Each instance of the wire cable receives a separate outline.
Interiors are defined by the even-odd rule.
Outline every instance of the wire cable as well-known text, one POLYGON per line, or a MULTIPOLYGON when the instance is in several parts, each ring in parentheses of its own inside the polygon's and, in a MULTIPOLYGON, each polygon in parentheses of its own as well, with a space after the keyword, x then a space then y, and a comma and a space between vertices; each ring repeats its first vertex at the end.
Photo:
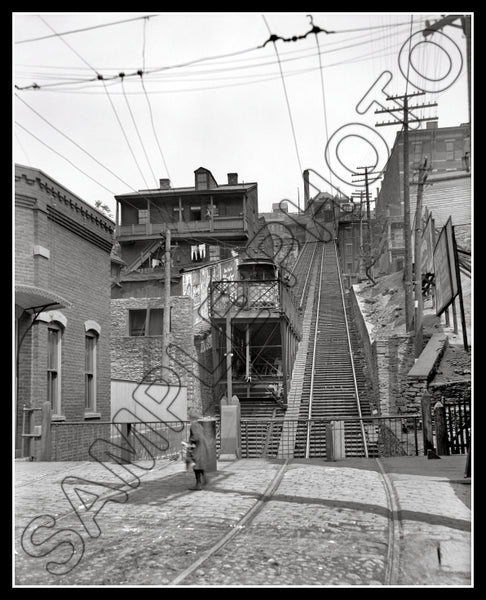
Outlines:
MULTIPOLYGON (((291 110, 286 87, 285 80, 276 43, 277 42, 273 41, 273 45, 277 58, 279 66, 280 74, 282 82, 287 106, 289 115, 292 132, 296 153, 299 166, 299 172, 300 176, 303 176, 303 172, 295 131, 291 110)), ((264 21, 271 36, 272 36, 270 28, 266 19, 264 15, 262 15, 264 21)))
POLYGON ((98 160, 86 150, 75 141, 64 133, 44 117, 36 110, 24 100, 17 94, 14 95, 35 114, 57 132, 74 145, 90 158, 116 178, 122 183, 134 191, 137 191, 133 187, 122 179, 115 173, 98 160))
POLYGON ((127 136, 117 112, 112 100, 105 83, 103 79, 102 80, 103 86, 109 101, 114 113, 119 126, 122 132, 131 154, 142 178, 147 188, 149 187, 138 162, 127 136))
POLYGON ((83 32, 100 28, 116 25, 142 19, 147 19, 151 17, 156 17, 160 15, 155 14, 153 15, 145 16, 128 19, 120 21, 97 25, 65 32, 56 33, 52 35, 45 36, 17 41, 15 44, 20 44, 43 40, 52 38, 58 36, 63 36, 81 32, 83 32))
MULTIPOLYGON (((323 107, 323 111, 325 130, 325 149, 327 148, 327 144, 329 140, 327 117, 326 105, 325 98, 325 89, 323 75, 323 68, 320 48, 319 41, 317 33, 315 33, 315 39, 318 52, 319 62, 319 67, 321 87, 322 95, 323 107)), ((332 186, 332 172, 330 169, 330 176, 329 174, 331 184, 332 186)), ((311 15, 311 24, 313 24, 312 17, 311 15)))
POLYGON ((141 146, 145 156, 148 165, 153 177, 156 187, 157 185, 157 179, 152 168, 144 143, 139 130, 132 110, 125 91, 124 82, 124 78, 125 77, 121 76, 121 84, 123 92, 124 97, 135 129, 141 146))
POLYGON ((143 74, 140 74, 140 79, 144 94, 148 105, 152 130, 163 162, 168 178, 171 179, 168 167, 163 153, 161 147, 156 130, 154 122, 153 113, 149 97, 145 88, 143 78, 143 74))
POLYGON ((31 167, 32 167, 29 157, 23 146, 17 133, 15 133, 15 137, 21 149, 27 160, 28 166, 31 167))
POLYGON ((75 55, 86 65, 95 73, 97 73, 96 69, 89 64, 71 45, 52 28, 50 24, 46 22, 44 18, 39 16, 39 17, 43 22, 50 30, 54 32, 55 36, 52 37, 56 37, 66 45, 75 55))
MULTIPOLYGON (((230 57, 261 49, 264 46, 259 46, 225 54, 195 59, 183 63, 150 69, 144 72, 145 75, 151 75, 188 66, 193 66, 200 63, 217 59, 230 57)), ((323 51, 323 54, 344 50, 370 43, 369 38, 361 42, 354 43, 323 51)), ((257 65, 244 65, 237 67, 232 67, 225 69, 219 69, 212 72, 219 72, 227 70, 242 69, 257 67, 276 64, 274 60, 270 62, 263 62, 257 65)), ((38 89, 42 87, 35 83, 30 85, 21 87, 17 86, 15 87, 20 90, 31 89, 38 89)), ((96 81, 96 78, 74 80, 70 83, 87 83, 96 81)), ((43 85, 42 88, 64 86, 66 82, 60 82, 43 85)), ((302 59, 299 57, 281 59, 279 55, 279 63, 287 62, 302 59)), ((379 38, 374 41, 380 41, 396 34, 392 33, 379 38)), ((125 73, 126 78, 132 77, 138 74, 138 71, 130 73, 125 73)), ((116 79, 118 75, 111 77, 104 77, 105 80, 112 79, 116 79)), ((88 64, 90 69, 97 73, 95 69, 88 64)))
POLYGON ((31 132, 17 121, 15 121, 15 124, 35 139, 40 143, 48 148, 53 152, 65 160, 84 175, 113 195, 116 194, 111 190, 81 169, 73 162, 71 161, 62 154, 54 149, 31 132))

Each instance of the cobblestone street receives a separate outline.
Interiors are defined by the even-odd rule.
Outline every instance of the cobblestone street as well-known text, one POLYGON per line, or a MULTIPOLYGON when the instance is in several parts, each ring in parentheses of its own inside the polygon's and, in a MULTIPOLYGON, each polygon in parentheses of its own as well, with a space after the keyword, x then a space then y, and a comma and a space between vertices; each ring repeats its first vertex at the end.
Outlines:
POLYGON ((121 467, 106 463, 34 463, 22 461, 15 462, 15 586, 127 585, 142 586, 296 586, 471 585, 470 480, 463 479, 465 456, 450 456, 434 462, 422 457, 387 459, 348 459, 344 461, 293 460, 286 466, 284 462, 259 459, 220 463, 203 491, 189 491, 195 480, 180 461, 161 460, 144 464, 145 470, 130 468, 140 481, 121 467), (72 546, 66 543, 68 532, 85 543, 74 567, 59 575, 51 574, 55 562, 64 563, 72 553, 72 546), (28 524, 43 514, 56 518, 53 529, 39 528, 36 533, 23 534, 28 524), (391 504, 385 480, 391 482, 396 498, 395 510, 391 504), (124 486, 106 467, 124 477, 124 486), (82 521, 93 535, 99 526, 99 537, 89 536, 82 521), (67 496, 71 499, 82 520, 75 514, 67 496), (398 520, 394 525, 392 509, 397 511, 398 520), (396 564, 395 574, 390 574, 391 562, 396 564), (395 537, 389 535, 395 525, 395 537))

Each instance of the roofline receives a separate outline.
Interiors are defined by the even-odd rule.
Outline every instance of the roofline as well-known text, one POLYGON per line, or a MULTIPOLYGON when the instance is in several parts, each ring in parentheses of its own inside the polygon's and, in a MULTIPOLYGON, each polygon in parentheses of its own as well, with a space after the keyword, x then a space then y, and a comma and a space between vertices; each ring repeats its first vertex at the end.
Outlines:
POLYGON ((105 219, 111 223, 116 227, 116 222, 94 206, 73 192, 68 188, 62 184, 61 184, 52 177, 44 172, 40 169, 33 167, 26 166, 19 163, 15 163, 15 170, 25 170, 33 174, 35 173, 45 178, 51 182, 63 191, 85 205, 90 210, 98 214, 105 219))
POLYGON ((180 188, 158 189, 140 190, 137 192, 116 195, 114 196, 116 200, 127 198, 137 198, 144 199, 148 196, 166 196, 189 195, 208 195, 220 192, 234 192, 250 190, 258 185, 255 181, 251 183, 241 184, 228 184, 218 185, 217 187, 200 190, 193 188, 180 188), (240 186, 236 189, 229 190, 226 188, 230 187, 235 188, 236 186, 240 186))

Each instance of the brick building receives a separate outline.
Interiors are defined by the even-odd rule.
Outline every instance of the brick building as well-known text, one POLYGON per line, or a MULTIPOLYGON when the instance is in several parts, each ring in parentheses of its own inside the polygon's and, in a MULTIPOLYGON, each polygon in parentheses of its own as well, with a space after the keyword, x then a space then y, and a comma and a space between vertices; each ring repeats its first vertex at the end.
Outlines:
MULTIPOLYGON (((464 221, 464 213, 468 211, 464 203, 470 205, 470 197, 464 196, 464 186, 470 184, 471 139, 469 123, 453 127, 438 128, 436 122, 428 122, 426 129, 409 130, 410 206, 410 222, 413 227, 417 188, 417 171, 427 156, 429 170, 428 183, 424 191, 423 205, 434 204, 428 207, 434 214, 447 213, 446 220, 450 214, 458 225, 453 211, 460 210, 459 218, 462 225, 464 221), (439 191, 434 198, 431 189, 439 191), (453 192, 456 187, 459 191, 459 197, 453 192), (431 188, 433 181, 436 187, 431 188)), ((377 198, 375 212, 377 221, 374 225, 376 245, 382 243, 383 253, 377 269, 382 273, 390 273, 403 268, 404 260, 403 215, 403 132, 398 132, 383 176, 382 185, 377 198)))
POLYGON ((269 255, 273 254, 272 242, 264 220, 258 217, 257 183, 239 183, 237 173, 229 173, 227 184, 218 184, 209 170, 202 167, 194 171, 194 186, 172 189, 169 179, 160 179, 160 188, 116 196, 117 206, 117 264, 113 266, 112 291, 112 396, 114 409, 128 399, 132 385, 152 373, 159 384, 183 390, 173 408, 185 420, 187 407, 195 407, 207 414, 214 414, 217 402, 213 394, 211 327, 209 323, 207 290, 211 280, 235 276, 237 257, 265 248, 269 255), (171 304, 169 352, 170 356, 168 370, 156 372, 162 363, 165 272, 165 230, 167 226, 171 233, 170 272, 171 304))
MULTIPOLYGON (((40 408, 47 400, 51 403, 53 427, 67 424, 109 421, 110 415, 110 257, 115 223, 40 170, 15 164, 15 308, 16 388, 16 432, 15 447, 17 456, 37 456, 39 449, 40 408)), ((73 438, 66 443, 73 446, 73 438)), ((89 426, 83 430, 89 435, 89 426)), ((60 459, 66 458, 54 453, 60 459)))
POLYGON ((272 212, 260 213, 260 217, 264 217, 273 242, 273 251, 276 263, 285 270, 291 271, 299 253, 303 246, 305 241, 306 228, 308 217, 306 214, 297 212, 293 213, 289 213, 288 206, 288 201, 282 200, 281 202, 272 204, 272 212))

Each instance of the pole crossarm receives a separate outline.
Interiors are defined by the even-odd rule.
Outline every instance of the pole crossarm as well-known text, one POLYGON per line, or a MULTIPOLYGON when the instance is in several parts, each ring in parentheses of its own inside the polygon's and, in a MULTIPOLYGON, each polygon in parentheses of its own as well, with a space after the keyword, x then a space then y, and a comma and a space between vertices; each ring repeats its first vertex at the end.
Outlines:
MULTIPOLYGON (((417 105, 409 106, 409 110, 416 109, 426 108, 430 107, 434 107, 438 106, 438 103, 434 102, 435 103, 423 103, 419 105, 417 105)), ((403 107, 396 107, 398 108, 393 108, 381 110, 375 110, 374 113, 377 114, 392 112, 399 112, 403 111, 403 107)))
MULTIPOLYGON (((438 117, 429 117, 425 118, 411 119, 407 121, 408 125, 410 123, 426 121, 431 121, 438 120, 438 117)), ((395 121, 390 121, 386 122, 378 123, 375 124, 376 127, 382 126, 395 125, 395 126, 399 124, 400 123, 404 124, 406 122, 399 120, 395 121)))
POLYGON ((421 95, 425 95, 425 92, 421 91, 423 92, 419 92, 409 93, 403 95, 387 96, 387 100, 406 99, 417 96, 421 95))

